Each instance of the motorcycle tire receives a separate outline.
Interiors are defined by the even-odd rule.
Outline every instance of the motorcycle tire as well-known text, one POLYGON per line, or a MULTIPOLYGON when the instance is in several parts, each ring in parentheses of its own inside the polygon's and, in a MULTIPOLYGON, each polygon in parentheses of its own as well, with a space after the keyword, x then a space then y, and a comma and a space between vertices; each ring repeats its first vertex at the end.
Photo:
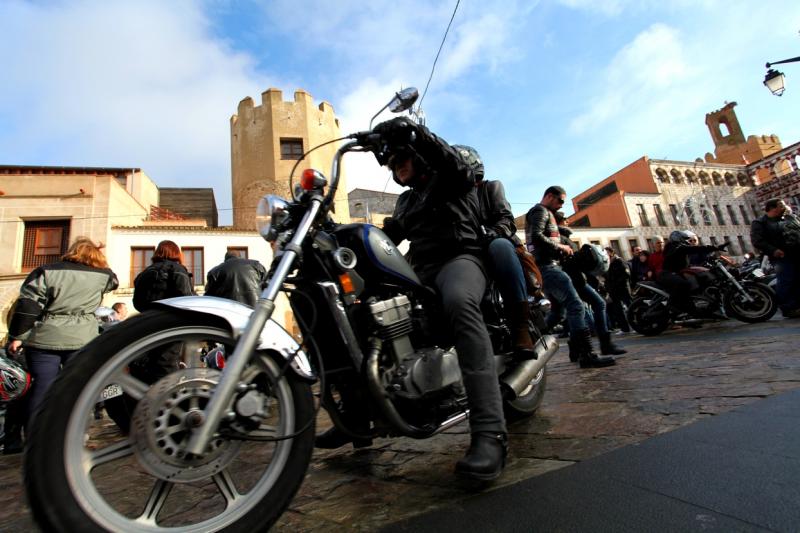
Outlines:
MULTIPOLYGON (((241 431, 266 438, 297 433, 294 437, 270 442, 238 441, 216 433, 205 455, 198 457, 182 452, 180 446, 188 440, 188 413, 204 406, 213 391, 219 371, 199 367, 187 368, 176 364, 176 370, 150 386, 128 375, 128 364, 142 354, 175 342, 219 342, 231 347, 236 343, 226 322, 204 314, 158 310, 132 317, 90 343, 69 361, 48 393, 31 429, 24 465, 26 489, 33 516, 43 530, 64 532, 137 531, 177 531, 186 532, 267 530, 284 512, 303 480, 313 451, 315 410, 310 383, 292 372, 281 355, 265 351, 254 354, 246 372, 260 402, 261 424, 241 431), (140 403, 134 412, 130 436, 92 433, 92 410, 98 395, 109 382, 118 383, 140 403), (258 463, 267 462, 262 474, 258 463), (263 421, 277 421, 265 428, 263 421)), ((187 361, 194 360, 195 352, 187 348, 187 361)))
POLYGON ((743 282, 742 286, 754 300, 754 302, 748 302, 744 301, 733 291, 726 293, 723 300, 725 310, 727 315, 740 321, 748 323, 756 323, 766 321, 772 318, 775 314, 778 308, 777 301, 777 296, 774 290, 763 284, 755 282, 743 282))
POLYGON ((516 399, 510 400, 504 402, 504 411, 508 419, 515 420, 532 416, 540 406, 543 400, 546 389, 547 381, 547 371, 546 367, 540 371, 516 399))
POLYGON ((666 307, 662 312, 655 314, 651 312, 651 303, 646 298, 638 297, 633 300, 628 309, 628 320, 632 328, 639 333, 646 336, 655 336, 660 334, 667 329, 670 323, 670 318, 666 307))

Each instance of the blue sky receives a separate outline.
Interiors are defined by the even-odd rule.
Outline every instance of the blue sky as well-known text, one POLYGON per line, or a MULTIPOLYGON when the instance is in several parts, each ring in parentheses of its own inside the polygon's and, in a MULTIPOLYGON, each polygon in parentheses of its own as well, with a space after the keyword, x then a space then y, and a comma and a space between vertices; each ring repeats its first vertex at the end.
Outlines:
MULTIPOLYGON (((370 117, 400 86, 423 86, 456 1, 337 1, 307 0, 241 1, 0 1, 0 164, 142 167, 160 186, 213 186, 223 224, 231 220, 229 120, 240 100, 276 86, 288 100, 298 87, 333 105, 345 132, 364 129, 370 117)), ((788 78, 784 97, 773 97, 763 86, 764 62, 800 56, 800 3, 795 0, 639 0, 462 0, 423 105, 429 127, 450 142, 475 146, 483 156, 489 177, 502 180, 516 214, 524 213, 550 184, 561 184, 574 195, 643 155, 690 161, 714 149, 704 123, 705 114, 733 100, 745 134, 777 134, 785 145, 800 141, 800 63, 780 66, 788 78)), ((348 160, 348 186, 384 190, 386 173, 365 156, 348 160)))

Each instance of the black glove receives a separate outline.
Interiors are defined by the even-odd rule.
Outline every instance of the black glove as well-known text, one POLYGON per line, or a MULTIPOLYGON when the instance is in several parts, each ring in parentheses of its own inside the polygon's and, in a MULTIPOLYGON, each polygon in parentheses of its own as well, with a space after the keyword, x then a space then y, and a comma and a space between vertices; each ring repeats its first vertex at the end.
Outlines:
POLYGON ((385 143, 391 147, 396 147, 413 145, 417 137, 418 125, 406 117, 398 117, 387 121, 383 122, 374 127, 373 131, 381 135, 385 143))
POLYGON ((719 251, 723 251, 728 247, 730 243, 728 242, 723 243, 723 244, 716 246, 716 249, 719 251))

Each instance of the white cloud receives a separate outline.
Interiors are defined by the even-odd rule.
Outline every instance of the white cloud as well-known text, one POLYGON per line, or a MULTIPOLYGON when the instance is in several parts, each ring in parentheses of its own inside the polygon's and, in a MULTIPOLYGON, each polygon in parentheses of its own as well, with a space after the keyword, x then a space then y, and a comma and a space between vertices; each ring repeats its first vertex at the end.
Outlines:
MULTIPOLYGON (((252 58, 231 50, 210 35, 209 22, 194 3, 145 1, 134 3, 75 2, 44 5, 10 1, 0 9, 0 46, 5 78, 14 82, 0 88, 0 116, 13 117, 16 127, 0 147, 0 159, 5 163, 92 166, 140 166, 161 186, 215 187, 218 207, 230 207, 230 152, 228 119, 236 112, 237 101, 277 83, 254 71, 252 58)), ((222 220, 230 219, 229 212, 221 212, 222 220)))

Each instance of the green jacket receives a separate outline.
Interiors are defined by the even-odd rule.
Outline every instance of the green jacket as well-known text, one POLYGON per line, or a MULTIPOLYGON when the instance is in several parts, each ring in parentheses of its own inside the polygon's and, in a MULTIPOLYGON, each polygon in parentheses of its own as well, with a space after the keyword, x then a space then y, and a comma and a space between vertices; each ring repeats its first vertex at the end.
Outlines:
POLYGON ((20 296, 9 326, 9 337, 21 340, 25 346, 47 350, 75 350, 81 348, 98 335, 98 322, 93 312, 100 306, 103 294, 118 287, 117 278, 111 270, 91 267, 76 263, 62 261, 37 268, 28 275, 20 290, 20 296))

